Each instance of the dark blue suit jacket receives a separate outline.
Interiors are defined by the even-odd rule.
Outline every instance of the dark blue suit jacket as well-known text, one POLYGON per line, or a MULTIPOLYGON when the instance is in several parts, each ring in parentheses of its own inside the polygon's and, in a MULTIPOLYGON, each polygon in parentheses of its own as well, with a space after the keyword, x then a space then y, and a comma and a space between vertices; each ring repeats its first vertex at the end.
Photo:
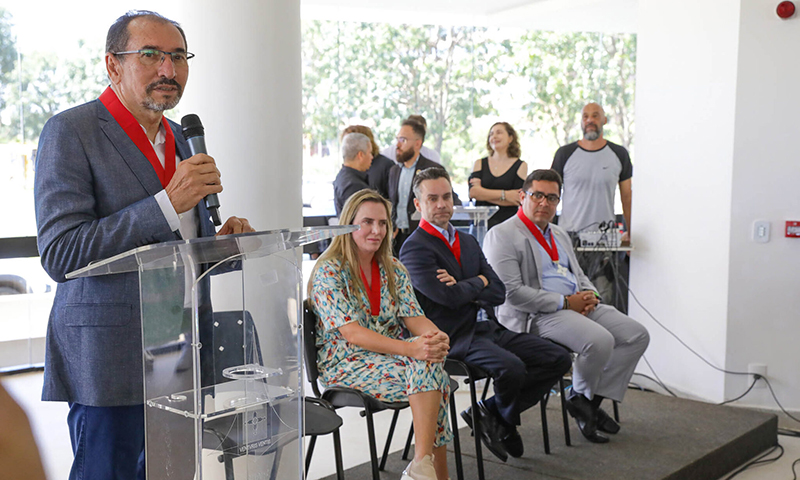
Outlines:
MULTIPOLYGON (((450 336, 450 357, 461 358, 468 350, 475 332, 478 309, 487 306, 493 307, 502 304, 505 299, 505 286, 488 263, 477 241, 473 236, 459 232, 461 248, 461 266, 443 241, 418 227, 403 244, 400 254, 400 260, 408 270, 419 301, 427 317, 435 323, 439 328, 450 336), (457 284, 448 287, 437 279, 436 269, 444 269, 457 280, 457 284), (476 277, 483 274, 489 282, 485 288, 481 279, 476 277)), ((496 328, 503 328, 499 324, 493 323, 496 328)))
MULTIPOLYGON (((41 134, 36 164, 35 203, 38 231, 38 244, 43 268, 59 283, 48 325, 43 399, 73 402, 91 406, 117 406, 143 403, 143 366, 138 273, 130 273, 66 280, 65 275, 90 263, 145 245, 181 239, 179 234, 171 230, 154 197, 163 188, 153 168, 101 102, 97 100, 66 111, 49 119, 41 134)), ((214 235, 215 230, 201 201, 197 208, 201 236, 214 235)), ((176 141, 176 149, 180 158, 189 158, 190 151, 177 124, 170 122, 176 141)))

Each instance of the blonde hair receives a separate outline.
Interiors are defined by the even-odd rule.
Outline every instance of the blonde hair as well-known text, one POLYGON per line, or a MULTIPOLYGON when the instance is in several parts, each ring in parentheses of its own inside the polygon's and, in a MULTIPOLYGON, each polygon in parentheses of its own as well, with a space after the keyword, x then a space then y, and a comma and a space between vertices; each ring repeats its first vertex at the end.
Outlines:
MULTIPOLYGON (((391 241, 393 228, 391 222, 391 203, 375 191, 368 189, 364 189, 352 195, 344 204, 339 220, 341 225, 352 225, 358 211, 363 204, 370 202, 381 204, 385 208, 387 217, 387 232, 374 256, 379 265, 383 267, 386 272, 390 294, 397 302, 396 281, 395 283, 396 268, 404 268, 399 262, 395 262, 392 256, 391 241)), ((358 262, 358 248, 353 239, 352 234, 345 234, 334 237, 330 245, 318 259, 311 273, 307 287, 308 297, 313 305, 312 289, 314 279, 319 268, 322 263, 329 260, 338 260, 340 264, 340 275, 347 268, 352 279, 349 294, 353 298, 358 293, 353 289, 359 289, 368 297, 368 292, 361 278, 358 262)))
POLYGON ((345 135, 352 133, 360 133, 367 136, 369 138, 371 145, 371 149, 373 156, 377 156, 379 154, 380 150, 375 140, 372 132, 370 128, 362 125, 351 125, 344 129, 342 134, 341 139, 343 139, 345 135))

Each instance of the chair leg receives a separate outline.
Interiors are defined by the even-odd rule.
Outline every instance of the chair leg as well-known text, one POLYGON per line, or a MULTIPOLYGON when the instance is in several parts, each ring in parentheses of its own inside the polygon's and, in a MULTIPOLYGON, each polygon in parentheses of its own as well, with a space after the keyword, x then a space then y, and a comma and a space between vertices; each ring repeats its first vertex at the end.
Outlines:
POLYGON ((228 454, 223 453, 223 459, 225 475, 225 480, 234 480, 233 456, 228 454))
POLYGON ((307 477, 308 472, 313 454, 317 438, 316 434, 310 437, 310 438, 306 452, 305 467, 305 476, 307 477))
POLYGON ((548 427, 546 409, 547 402, 549 398, 550 393, 546 393, 540 401, 540 405, 542 424, 542 429, 544 448, 546 454, 550 454, 549 434, 548 427))
POLYGON ((492 379, 491 377, 487 377, 485 381, 481 399, 483 401, 485 401, 487 396, 488 390, 491 383, 492 379))
POLYGON ((571 442, 569 425, 567 409, 566 400, 564 381, 563 377, 558 380, 560 393, 562 412, 563 424, 564 428, 565 442, 567 446, 571 446, 571 442))
POLYGON ((378 448, 375 443, 375 423, 372 418, 372 412, 369 410, 365 410, 364 414, 367 418, 367 438, 369 441, 369 458, 372 465, 372 480, 381 480, 381 475, 378 466, 378 448))
POLYGON ((338 427, 333 433, 333 438, 335 458, 336 467, 337 475, 337 480, 344 480, 344 472, 342 454, 342 448, 341 446, 340 431, 338 427))
POLYGON ((391 442, 399 415, 399 410, 395 410, 393 415, 388 434, 386 440, 385 445, 379 466, 379 470, 384 470, 388 455, 390 447, 391 442))
POLYGON ((450 413, 453 433, 454 437, 453 438, 454 454, 456 463, 457 475, 457 480, 463 480, 463 469, 462 460, 457 418, 457 411, 454 392, 451 392, 450 403, 450 413))
POLYGON ((283 448, 281 447, 276 450, 274 456, 272 467, 270 475, 270 480, 276 480, 277 478, 279 466, 283 448))
POLYGON ((372 475, 373 480, 380 480, 379 466, 378 463, 376 442, 375 437, 373 415, 371 411, 368 408, 365 412, 367 422, 369 447, 370 451, 372 475))
POLYGON ((479 412, 477 404, 477 399, 475 383, 471 375, 470 376, 470 395, 472 411, 474 439, 475 443, 477 467, 478 467, 478 476, 479 480, 485 480, 483 459, 482 454, 481 425, 479 412))
POLYGON ((410 449, 411 443, 413 438, 414 432, 413 421, 410 427, 407 439, 402 456, 403 461, 404 460, 408 460, 408 456, 410 449))
POLYGON ((620 421, 619 413, 618 402, 617 401, 613 401, 613 408, 614 418, 617 423, 621 422, 620 421))

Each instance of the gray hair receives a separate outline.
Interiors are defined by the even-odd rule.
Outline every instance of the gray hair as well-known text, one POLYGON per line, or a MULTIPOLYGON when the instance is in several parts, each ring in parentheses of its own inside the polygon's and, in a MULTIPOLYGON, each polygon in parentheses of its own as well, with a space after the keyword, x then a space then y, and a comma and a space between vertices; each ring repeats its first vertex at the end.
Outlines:
POLYGON ((359 133, 349 133, 343 137, 342 144, 342 155, 344 161, 353 161, 359 152, 371 152, 371 143, 369 139, 366 135, 359 133))
MULTIPOLYGON (((130 35, 128 28, 129 23, 138 18, 148 18, 159 22, 171 24, 178 29, 183 39, 186 48, 188 49, 185 33, 180 24, 161 15, 155 12, 146 10, 131 10, 118 18, 111 26, 108 31, 106 42, 106 53, 114 53, 126 50, 130 35)), ((119 58, 123 60, 124 56, 119 58)))

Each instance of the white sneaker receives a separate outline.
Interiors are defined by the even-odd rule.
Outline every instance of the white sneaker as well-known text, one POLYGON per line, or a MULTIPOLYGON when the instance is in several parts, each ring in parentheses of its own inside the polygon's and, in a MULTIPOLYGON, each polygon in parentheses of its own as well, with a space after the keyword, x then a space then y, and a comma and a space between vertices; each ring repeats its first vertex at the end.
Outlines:
POLYGON ((437 480, 437 478, 433 462, 433 455, 427 455, 418 462, 412 461, 402 473, 401 480, 437 480))

